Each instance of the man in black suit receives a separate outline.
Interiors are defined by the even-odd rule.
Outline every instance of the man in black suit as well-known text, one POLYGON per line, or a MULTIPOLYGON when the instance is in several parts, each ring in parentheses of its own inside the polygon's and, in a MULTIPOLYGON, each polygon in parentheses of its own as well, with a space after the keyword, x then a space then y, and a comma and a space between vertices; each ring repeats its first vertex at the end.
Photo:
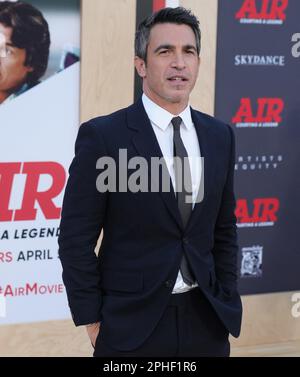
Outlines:
POLYGON ((136 34, 136 69, 143 82, 143 96, 133 105, 109 115, 93 119, 80 127, 64 200, 59 241, 63 275, 73 319, 76 326, 85 325, 95 350, 94 356, 125 356, 228 356, 230 352, 229 333, 237 337, 240 331, 242 309, 240 297, 237 291, 237 243, 233 179, 235 158, 234 135, 229 126, 189 107, 189 96, 197 79, 200 61, 200 37, 199 22, 191 12, 181 7, 164 9, 150 16, 140 25, 136 34), (150 166, 155 158, 162 160, 159 175, 150 173, 150 166), (103 237, 98 257, 94 251, 101 229, 103 237), (124 176, 128 178, 128 185, 124 189, 124 176), (115 162, 115 167, 108 167, 110 161, 115 162), (133 181, 138 186, 140 190, 133 189, 133 181), (170 182, 168 191, 164 182, 170 182))

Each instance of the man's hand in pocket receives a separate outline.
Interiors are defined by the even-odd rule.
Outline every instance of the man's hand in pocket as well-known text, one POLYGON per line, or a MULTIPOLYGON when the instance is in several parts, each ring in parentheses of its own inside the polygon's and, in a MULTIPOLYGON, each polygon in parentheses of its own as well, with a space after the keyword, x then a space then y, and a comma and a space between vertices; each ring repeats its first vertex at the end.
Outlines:
POLYGON ((92 345, 95 349, 95 346, 96 340, 100 330, 100 322, 99 322, 87 325, 86 326, 87 332, 91 342, 92 345))

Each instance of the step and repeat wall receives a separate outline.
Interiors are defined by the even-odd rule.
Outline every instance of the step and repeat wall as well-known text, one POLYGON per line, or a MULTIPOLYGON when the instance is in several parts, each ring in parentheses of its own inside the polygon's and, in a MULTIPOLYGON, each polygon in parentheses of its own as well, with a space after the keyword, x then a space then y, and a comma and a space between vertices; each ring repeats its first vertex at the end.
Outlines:
MULTIPOLYGON (((39 356, 89 356, 93 353, 84 327, 76 328, 71 321, 58 258, 57 238, 62 199, 70 162, 74 152, 74 142, 80 123, 95 116, 106 114, 131 104, 141 93, 141 84, 134 71, 134 35, 137 24, 152 11, 167 6, 183 6, 191 9, 200 20, 202 35, 201 67, 198 81, 191 98, 192 107, 218 117, 231 125, 237 137, 236 178, 238 231, 240 240, 239 281, 244 307, 244 319, 241 337, 234 345, 246 345, 300 338, 300 320, 292 315, 292 291, 300 288, 296 274, 299 257, 296 240, 297 212, 299 193, 299 177, 297 173, 297 156, 299 113, 299 76, 296 71, 300 60, 292 56, 292 49, 297 56, 296 36, 299 5, 297 0, 226 1, 222 0, 81 0, 25 0, 40 11, 49 24, 51 43, 47 70, 34 87, 24 87, 22 91, 0 102, 0 351, 0 355, 39 356)), ((0 49, 1 60, 5 52, 0 49)), ((2 90, 0 73, 0 96, 2 90)))
POLYGON ((296 32, 300 30, 299 26, 300 4, 299 0, 236 0, 234 1, 220 1, 218 11, 218 31, 215 116, 229 123, 234 130, 236 137, 236 172, 235 176, 237 204, 236 211, 240 251, 239 259, 240 293, 246 294, 300 290, 299 268, 300 264, 299 241, 299 223, 298 216, 300 197, 299 153, 300 139, 300 60, 295 53, 296 32))

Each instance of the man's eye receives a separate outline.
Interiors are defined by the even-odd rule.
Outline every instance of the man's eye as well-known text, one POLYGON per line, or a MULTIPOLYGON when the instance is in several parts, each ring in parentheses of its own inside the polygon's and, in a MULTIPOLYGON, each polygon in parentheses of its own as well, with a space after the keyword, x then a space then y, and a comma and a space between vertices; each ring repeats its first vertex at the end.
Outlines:
POLYGON ((186 52, 189 54, 194 54, 194 50, 187 50, 186 52))
POLYGON ((160 51, 160 54, 165 54, 169 52, 169 50, 164 50, 160 51))

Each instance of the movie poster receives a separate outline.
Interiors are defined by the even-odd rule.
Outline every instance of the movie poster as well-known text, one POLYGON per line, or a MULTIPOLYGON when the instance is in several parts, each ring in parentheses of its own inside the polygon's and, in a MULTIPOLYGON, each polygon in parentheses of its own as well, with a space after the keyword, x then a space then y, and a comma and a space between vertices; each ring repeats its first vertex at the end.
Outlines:
POLYGON ((79 121, 80 38, 80 0, 27 0, 23 1, 0 1, 0 324, 8 324, 63 319, 70 317, 64 286, 62 282, 57 240, 63 195, 68 173, 68 169, 74 153, 74 142, 78 131, 79 121))

